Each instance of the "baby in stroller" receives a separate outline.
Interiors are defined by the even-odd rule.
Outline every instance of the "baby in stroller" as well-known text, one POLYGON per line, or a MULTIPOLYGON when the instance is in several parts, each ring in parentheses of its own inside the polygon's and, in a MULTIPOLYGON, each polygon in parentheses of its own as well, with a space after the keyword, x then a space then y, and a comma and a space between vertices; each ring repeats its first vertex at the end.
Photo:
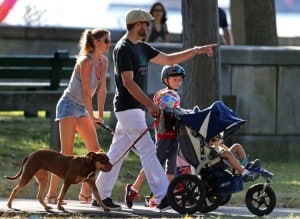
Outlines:
POLYGON ((257 159, 249 163, 247 157, 243 148, 240 144, 237 143, 233 144, 229 149, 223 142, 223 132, 222 132, 209 140, 208 145, 221 155, 222 157, 226 159, 225 162, 228 161, 229 165, 236 170, 242 175, 243 179, 244 182, 256 180, 259 176, 259 174, 252 172, 251 171, 252 168, 259 167, 260 165, 260 161, 261 160, 257 159))

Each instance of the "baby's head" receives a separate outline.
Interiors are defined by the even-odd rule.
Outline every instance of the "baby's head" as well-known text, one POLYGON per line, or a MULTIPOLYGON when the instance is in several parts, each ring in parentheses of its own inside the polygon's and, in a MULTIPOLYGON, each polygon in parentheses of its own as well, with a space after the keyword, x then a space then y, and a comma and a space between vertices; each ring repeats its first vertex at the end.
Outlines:
POLYGON ((209 140, 209 145, 217 145, 215 146, 222 144, 223 142, 223 133, 221 133, 217 135, 216 136, 209 140))
POLYGON ((182 80, 185 76, 185 71, 183 67, 177 64, 175 64, 171 66, 165 65, 162 70, 161 73, 161 79, 162 83, 166 85, 169 89, 175 90, 175 91, 181 86, 182 80))

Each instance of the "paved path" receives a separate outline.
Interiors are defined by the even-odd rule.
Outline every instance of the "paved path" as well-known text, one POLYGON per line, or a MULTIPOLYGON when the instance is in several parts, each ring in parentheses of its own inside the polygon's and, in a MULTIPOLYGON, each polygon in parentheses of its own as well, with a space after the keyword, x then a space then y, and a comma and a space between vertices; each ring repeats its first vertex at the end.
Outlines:
MULTIPOLYGON (((68 204, 65 207, 66 211, 64 212, 57 210, 55 205, 53 205, 53 210, 48 212, 47 213, 37 200, 31 199, 15 199, 13 203, 13 208, 15 209, 10 209, 6 206, 7 200, 6 198, 0 198, 0 217, 6 217, 21 216, 33 218, 34 216, 39 217, 39 216, 64 217, 72 216, 76 215, 79 216, 83 216, 86 218, 92 218, 96 217, 101 218, 101 217, 106 218, 180 218, 184 217, 173 210, 168 210, 164 212, 160 212, 156 209, 152 209, 144 207, 142 203, 135 204, 132 209, 128 209, 122 204, 122 210, 116 211, 105 212, 100 208, 94 207, 90 205, 84 205, 77 201, 71 200, 67 200, 68 204)), ((247 208, 243 207, 221 206, 215 211, 211 212, 207 214, 197 213, 192 216, 194 217, 203 218, 201 217, 210 218, 214 218, 224 216, 233 216, 241 218, 254 218, 255 216, 249 212, 247 208)), ((268 216, 272 217, 284 217, 288 216, 292 214, 296 216, 300 217, 300 209, 277 208, 268 216)))

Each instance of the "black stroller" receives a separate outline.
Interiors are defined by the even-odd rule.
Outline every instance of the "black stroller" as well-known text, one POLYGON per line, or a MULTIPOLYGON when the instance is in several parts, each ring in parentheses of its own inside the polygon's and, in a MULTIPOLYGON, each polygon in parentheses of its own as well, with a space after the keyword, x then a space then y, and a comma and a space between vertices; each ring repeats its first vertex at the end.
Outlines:
MULTIPOLYGON (((178 174, 170 183, 167 194, 168 200, 171 207, 178 212, 182 214, 192 214, 198 211, 202 213, 206 213, 212 211, 225 204, 230 200, 232 193, 241 191, 243 188, 243 180, 240 174, 237 174, 215 150, 208 146, 208 141, 220 133, 223 133, 223 138, 227 137, 233 133, 247 122, 241 119, 221 101, 217 101, 207 108, 203 110, 170 110, 175 114, 178 121, 178 136, 180 147, 180 151, 186 161, 191 165, 194 170, 192 174, 178 174)), ((256 215, 261 216, 271 213, 275 207, 276 203, 276 196, 270 185, 273 174, 257 165, 251 171, 257 174, 257 179, 260 175, 265 178, 265 182, 252 185, 248 190, 246 194, 245 200, 248 210, 256 215)))

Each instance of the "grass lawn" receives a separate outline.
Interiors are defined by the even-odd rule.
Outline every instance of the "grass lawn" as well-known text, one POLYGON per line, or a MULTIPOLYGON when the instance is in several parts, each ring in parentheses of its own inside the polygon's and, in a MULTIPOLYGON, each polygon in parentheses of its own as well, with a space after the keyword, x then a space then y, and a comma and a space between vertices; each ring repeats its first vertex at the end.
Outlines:
MULTIPOLYGON (((38 118, 24 118, 21 113, 17 112, 10 114, 0 112, 0 176, 0 191, 1 197, 8 197, 13 187, 16 185, 17 181, 10 181, 3 177, 6 175, 15 175, 20 168, 20 164, 25 156, 29 153, 39 149, 44 149, 49 148, 49 136, 50 124, 49 119, 45 117, 44 113, 40 112, 38 118)), ((271 187, 275 191, 277 198, 277 207, 286 207, 293 208, 300 207, 300 175, 298 174, 300 166, 300 161, 287 163, 277 162, 262 163, 263 167, 269 170, 275 174, 271 187)), ((141 167, 138 157, 132 152, 123 165, 117 183, 113 191, 113 199, 123 202, 124 186, 127 183, 132 183, 137 175, 141 167)), ((264 181, 260 179, 251 183, 245 183, 243 192, 234 193, 228 205, 245 206, 244 200, 247 189, 255 183, 264 181)), ((107 152, 112 136, 105 130, 100 127, 97 131, 100 143, 102 148, 107 152)), ((29 185, 19 194, 18 198, 35 198, 37 185, 33 179, 29 185)), ((80 184, 71 186, 66 196, 66 199, 77 199, 80 187, 80 184)), ((75 150, 75 154, 84 154, 86 150, 79 136, 76 137, 75 150)), ((140 201, 143 201, 143 196, 149 194, 149 189, 146 182, 141 190, 141 196, 140 201)))

